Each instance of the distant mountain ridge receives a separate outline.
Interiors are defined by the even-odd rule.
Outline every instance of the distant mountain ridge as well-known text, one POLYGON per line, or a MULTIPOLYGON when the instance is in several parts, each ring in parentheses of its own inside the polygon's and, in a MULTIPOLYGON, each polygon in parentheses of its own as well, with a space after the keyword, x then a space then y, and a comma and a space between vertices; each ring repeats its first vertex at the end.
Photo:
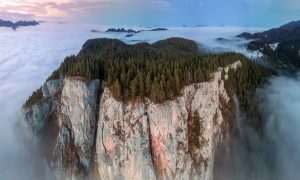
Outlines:
POLYGON ((256 39, 263 40, 269 43, 275 43, 277 42, 291 40, 300 39, 300 20, 298 21, 293 21, 284 25, 280 26, 281 27, 271 29, 263 32, 253 34, 245 32, 237 36, 238 37, 244 38, 247 39, 256 39))
POLYGON ((247 46, 248 50, 258 51, 264 54, 267 58, 278 64, 280 68, 284 69, 290 72, 294 72, 300 69, 300 20, 298 21, 293 21, 277 28, 274 28, 263 32, 257 33, 252 34, 245 32, 237 36, 238 37, 248 39, 253 39, 247 46))
POLYGON ((127 30, 123 28, 110 28, 105 32, 110 32, 125 33, 138 33, 142 31, 137 31, 130 29, 127 30))
POLYGON ((15 23, 11 21, 7 21, 0 19, 0 27, 7 27, 11 28, 15 30, 19 27, 24 26, 34 26, 39 25, 39 22, 35 21, 19 21, 15 22, 15 23))
MULTIPOLYGON (((133 35, 136 34, 147 31, 151 32, 160 31, 166 31, 169 29, 163 28, 157 28, 145 30, 136 30, 121 28, 110 28, 104 32, 111 33, 126 33, 128 34, 124 37, 127 38, 135 36, 133 35)), ((90 31, 94 33, 96 33, 100 31, 92 30, 90 31)))
POLYGON ((137 30, 128 29, 128 30, 124 28, 109 28, 106 32, 122 33, 139 33, 145 31, 166 31, 169 29, 163 28, 158 28, 147 30, 139 30, 135 31, 137 30))

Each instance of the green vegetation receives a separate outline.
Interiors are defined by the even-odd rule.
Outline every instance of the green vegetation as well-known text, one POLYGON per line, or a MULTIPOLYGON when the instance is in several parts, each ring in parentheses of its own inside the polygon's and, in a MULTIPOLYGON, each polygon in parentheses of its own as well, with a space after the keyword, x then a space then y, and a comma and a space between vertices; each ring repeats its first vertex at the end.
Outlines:
POLYGON ((290 73, 296 73, 300 68, 300 21, 293 21, 288 23, 277 28, 273 28, 269 30, 262 32, 252 34, 248 33, 243 33, 237 36, 247 39, 254 40, 248 43, 248 50, 257 50, 264 54, 274 67, 274 69, 281 70, 290 73), (275 49, 269 45, 274 43, 278 43, 278 47, 275 49))
POLYGON ((67 57, 58 70, 54 71, 48 80, 59 78, 61 76, 76 76, 85 77, 87 81, 98 78, 105 81, 106 85, 111 89, 115 98, 119 100, 140 100, 146 97, 158 103, 173 99, 179 95, 184 86, 197 82, 201 82, 209 80, 212 72, 216 71, 218 67, 222 67, 234 62, 239 59, 244 58, 241 54, 229 53, 221 55, 201 55, 198 51, 197 44, 193 41, 177 38, 172 38, 163 41, 159 41, 151 45, 146 43, 142 43, 134 45, 128 45, 118 40, 102 39, 96 39, 87 41, 78 55, 67 57))
MULTIPOLYGON (((229 77, 227 81, 225 81, 225 87, 230 96, 233 97, 234 94, 236 95, 238 99, 240 104, 241 110, 247 113, 248 124, 253 127, 257 130, 261 130, 261 123, 263 123, 263 119, 260 112, 259 112, 257 96, 256 95, 256 89, 263 84, 267 83, 269 77, 275 74, 275 72, 269 69, 253 63, 246 59, 242 59, 243 67, 236 70, 235 72, 231 71, 229 73, 229 77)), ((234 103, 232 97, 230 101, 231 106, 235 106, 235 101, 234 103)), ((235 111, 235 107, 229 107, 235 111)))
POLYGON ((296 68, 296 70, 299 70, 300 68, 300 40, 291 40, 289 41, 284 41, 280 43, 279 43, 278 47, 274 53, 276 54, 276 58, 284 63, 287 67, 287 68, 292 69, 296 68))
MULTIPOLYGON (((94 79, 99 79, 103 80, 112 92, 114 97, 119 100, 128 101, 142 100, 146 97, 157 103, 163 102, 167 100, 171 100, 179 96, 183 87, 191 84, 211 80, 211 73, 216 71, 218 67, 223 67, 239 60, 243 62, 243 67, 238 69, 236 73, 231 72, 228 80, 226 86, 231 95, 236 94, 241 99, 241 103, 250 114, 255 114, 255 108, 252 104, 252 92, 260 83, 265 82, 267 76, 273 74, 270 70, 254 64, 244 56, 238 53, 210 54, 203 55, 198 52, 197 44, 192 41, 179 38, 173 38, 157 42, 153 44, 143 43, 132 45, 128 45, 119 40, 103 39, 95 39, 87 41, 78 55, 67 57, 58 69, 52 73, 48 80, 55 79, 67 76, 83 77, 88 81, 94 79)), ((41 98, 41 89, 32 95, 28 100, 25 105, 31 105, 37 102, 41 98)))
POLYGON ((31 106, 38 103, 42 100, 43 96, 42 88, 40 86, 40 88, 33 92, 33 93, 28 99, 25 103, 25 106, 31 106))

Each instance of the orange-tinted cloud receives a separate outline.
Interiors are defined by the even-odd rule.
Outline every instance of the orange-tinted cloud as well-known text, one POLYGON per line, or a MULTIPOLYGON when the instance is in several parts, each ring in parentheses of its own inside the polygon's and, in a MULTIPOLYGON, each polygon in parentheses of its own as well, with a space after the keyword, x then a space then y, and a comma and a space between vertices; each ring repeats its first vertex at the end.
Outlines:
POLYGON ((91 13, 99 12, 104 10, 117 8, 124 11, 128 10, 132 10, 133 7, 136 10, 160 9, 164 9, 170 5, 169 3, 164 0, 0 0, 0 18, 7 19, 34 18, 32 19, 45 19, 72 18, 85 15, 91 13))
POLYGON ((74 14, 79 13, 84 13, 96 8, 100 9, 108 5, 108 0, 0 0, 0 18, 17 19, 21 17, 26 18, 42 19, 61 18, 70 18, 74 14))

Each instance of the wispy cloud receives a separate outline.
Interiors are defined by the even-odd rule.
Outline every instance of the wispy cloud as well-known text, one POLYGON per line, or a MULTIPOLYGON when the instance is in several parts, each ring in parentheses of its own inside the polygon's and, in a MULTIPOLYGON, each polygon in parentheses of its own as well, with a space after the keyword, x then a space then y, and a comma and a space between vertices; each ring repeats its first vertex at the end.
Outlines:
POLYGON ((75 16, 83 15, 90 13, 92 14, 100 11, 104 8, 108 9, 112 8, 122 8, 123 10, 142 11, 165 10, 171 7, 171 3, 167 1, 163 0, 44 0, 40 1, 28 0, 4 0, 0 2, 0 17, 14 19, 22 17, 25 18, 47 19, 56 18, 71 18, 75 16))

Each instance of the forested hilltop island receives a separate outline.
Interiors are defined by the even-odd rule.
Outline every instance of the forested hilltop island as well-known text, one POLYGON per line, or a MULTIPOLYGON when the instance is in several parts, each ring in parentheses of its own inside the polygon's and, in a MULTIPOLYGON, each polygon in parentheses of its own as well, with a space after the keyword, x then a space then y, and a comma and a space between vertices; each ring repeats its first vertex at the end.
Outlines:
MULTIPOLYGON (((265 81, 267 77, 274 73, 273 71, 253 63, 243 55, 238 53, 212 54, 204 54, 200 53, 197 45, 194 41, 180 38, 174 38, 158 41, 152 44, 144 43, 140 43, 133 45, 129 45, 117 39, 104 39, 93 39, 86 42, 77 56, 73 55, 65 58, 64 62, 52 74, 47 80, 48 81, 65 77, 74 77, 86 81, 90 81, 94 79, 99 79, 111 90, 115 99, 125 101, 139 101, 147 98, 156 103, 162 103, 168 100, 172 100, 181 95, 182 89, 186 86, 196 83, 208 81, 212 78, 212 73, 218 70, 219 67, 224 67, 239 60, 243 63, 243 67, 229 77, 227 85, 228 91, 235 92, 240 96, 242 104, 244 104, 246 108, 253 109, 249 98, 245 96, 252 93, 258 85, 265 81)), ((26 101, 25 106, 29 106, 42 101, 42 89, 40 88, 26 101)))
POLYGON ((39 22, 35 21, 19 21, 15 22, 15 23, 11 21, 7 21, 0 19, 0 27, 7 27, 11 28, 15 30, 19 27, 24 26, 34 26, 39 25, 39 22))
MULTIPOLYGON (((214 163, 221 166, 220 160, 216 158, 219 147, 222 157, 229 155, 223 150, 230 148, 230 138, 239 137, 238 109, 244 111, 248 117, 246 123, 256 131, 261 132, 264 121, 259 110, 255 93, 257 87, 264 85, 275 72, 254 63, 243 55, 236 53, 214 54, 202 54, 194 41, 180 38, 172 38, 159 41, 152 44, 144 43, 129 45, 117 39, 91 39, 84 44, 78 55, 67 57, 56 71, 52 73, 42 87, 32 94, 24 105, 22 110, 27 134, 41 150, 47 162, 47 166, 57 179, 116 179, 190 179, 212 179, 215 168, 214 163)), ((247 141, 243 145, 248 146, 247 141)))
POLYGON ((300 67, 300 21, 293 21, 277 28, 275 28, 262 32, 251 34, 246 32, 237 36, 242 38, 253 40, 247 45, 250 50, 258 51, 264 54, 268 58, 279 65, 283 69, 290 71, 297 71, 300 67))

